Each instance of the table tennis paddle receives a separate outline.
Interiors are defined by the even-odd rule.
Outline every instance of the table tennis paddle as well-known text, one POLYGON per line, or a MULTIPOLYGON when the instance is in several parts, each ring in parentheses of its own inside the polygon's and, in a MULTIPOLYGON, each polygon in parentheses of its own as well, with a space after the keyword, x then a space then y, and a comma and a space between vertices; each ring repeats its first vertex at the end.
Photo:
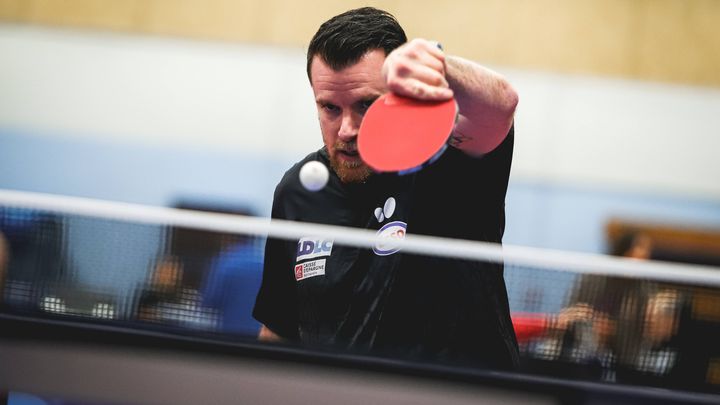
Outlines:
POLYGON ((360 156, 369 167, 378 172, 395 172, 399 174, 408 174, 421 169, 436 160, 444 151, 456 121, 458 109, 454 99, 439 101, 423 101, 400 96, 390 92, 378 98, 366 112, 358 132, 357 145, 360 156))

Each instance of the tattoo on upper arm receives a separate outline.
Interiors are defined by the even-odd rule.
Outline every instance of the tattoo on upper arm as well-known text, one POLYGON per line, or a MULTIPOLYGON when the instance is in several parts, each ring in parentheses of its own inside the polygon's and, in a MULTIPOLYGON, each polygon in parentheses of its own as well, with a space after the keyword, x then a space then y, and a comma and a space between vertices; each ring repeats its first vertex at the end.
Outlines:
POLYGON ((470 140, 471 138, 456 131, 453 131, 448 142, 450 145, 456 148, 460 148, 461 145, 465 142, 470 140))

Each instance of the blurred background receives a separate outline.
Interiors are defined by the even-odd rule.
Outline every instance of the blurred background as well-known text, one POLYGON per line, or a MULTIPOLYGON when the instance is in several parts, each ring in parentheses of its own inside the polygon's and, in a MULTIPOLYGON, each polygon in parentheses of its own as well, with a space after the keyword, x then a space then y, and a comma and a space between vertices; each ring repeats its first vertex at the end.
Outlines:
MULTIPOLYGON (((289 166, 322 145, 312 94, 305 72, 305 46, 321 22, 349 8, 371 5, 393 12, 410 36, 439 40, 447 52, 474 60, 505 74, 519 91, 514 159, 508 193, 505 243, 582 252, 626 255, 613 249, 629 234, 641 234, 652 239, 652 259, 720 266, 720 24, 720 2, 713 0, 452 0, 321 1, 235 0, 0 0, 0 188, 239 214, 269 216, 274 187, 289 166)), ((157 316, 157 303, 168 297, 165 288, 183 277, 184 290, 172 299, 188 303, 211 287, 202 279, 208 268, 219 268, 217 254, 230 252, 230 262, 253 269, 239 284, 248 288, 236 332, 253 336, 256 326, 248 317, 259 278, 260 240, 234 240, 187 230, 93 221, 78 217, 59 218, 33 212, 1 210, 0 225, 16 253, 8 272, 7 302, 29 301, 31 280, 69 277, 93 292, 92 307, 77 311, 101 318, 157 316), (46 253, 43 258, 56 264, 18 264, 20 241, 32 226, 41 226, 46 253), (254 257, 234 256, 227 246, 249 244, 254 257), (150 295, 132 289, 142 283, 156 287, 150 295), (115 308, 109 314, 103 300, 115 308)), ((529 278, 521 272, 506 273, 512 310, 555 314, 566 308, 577 276, 563 273, 529 278)), ((198 316, 188 308, 188 317, 173 310, 174 322, 202 329, 217 328, 222 322, 222 310, 198 316)), ((702 365, 700 380, 720 385, 720 354, 702 365)), ((706 294, 701 305, 713 322, 720 321, 720 297, 706 294)), ((62 314, 57 302, 40 293, 43 310, 62 314)))
POLYGON ((505 243, 591 252, 608 252, 608 223, 613 222, 717 232, 720 227, 720 138, 717 125, 720 113, 720 3, 713 0, 464 1, 452 0, 443 3, 403 0, 361 1, 193 0, 0 0, 0 187, 167 206, 186 199, 241 207, 268 216, 274 186, 288 166, 322 144, 310 89, 304 70, 304 47, 321 22, 346 9, 369 4, 392 11, 411 36, 440 40, 448 52, 476 60, 505 74, 518 89, 521 99, 516 118, 517 141, 507 205, 508 221, 505 243))

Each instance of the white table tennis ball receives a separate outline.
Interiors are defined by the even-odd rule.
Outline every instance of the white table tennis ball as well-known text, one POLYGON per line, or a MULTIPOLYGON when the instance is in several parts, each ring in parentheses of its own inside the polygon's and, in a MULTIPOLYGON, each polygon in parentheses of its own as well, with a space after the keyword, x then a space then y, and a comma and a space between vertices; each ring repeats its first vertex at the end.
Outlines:
POLYGON ((317 161, 309 161, 303 165, 300 171, 299 176, 301 184, 309 191, 318 191, 325 187, 329 178, 329 172, 325 165, 317 161))

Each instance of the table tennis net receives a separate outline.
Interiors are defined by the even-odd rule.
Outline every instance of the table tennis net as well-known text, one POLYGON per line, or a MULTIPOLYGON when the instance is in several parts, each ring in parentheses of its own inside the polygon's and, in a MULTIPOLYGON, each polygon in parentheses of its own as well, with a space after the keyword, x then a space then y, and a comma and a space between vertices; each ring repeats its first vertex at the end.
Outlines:
MULTIPOLYGON (((631 260, 604 256, 496 245, 411 234, 401 241, 380 240, 373 231, 284 222, 260 218, 4 191, 0 195, 0 270, 1 312, 8 314, 23 314, 43 319, 107 325, 254 341, 261 325, 251 316, 262 277, 265 243, 272 239, 309 242, 299 245, 298 255, 322 255, 322 240, 332 240, 338 246, 354 247, 364 254, 377 254, 378 249, 400 250, 396 254, 447 258, 503 265, 510 311, 521 355, 521 371, 566 378, 716 391, 720 384, 720 269, 714 267, 631 260)), ((480 272, 493 266, 476 266, 480 272)), ((311 270, 299 277, 313 277, 311 270)))

